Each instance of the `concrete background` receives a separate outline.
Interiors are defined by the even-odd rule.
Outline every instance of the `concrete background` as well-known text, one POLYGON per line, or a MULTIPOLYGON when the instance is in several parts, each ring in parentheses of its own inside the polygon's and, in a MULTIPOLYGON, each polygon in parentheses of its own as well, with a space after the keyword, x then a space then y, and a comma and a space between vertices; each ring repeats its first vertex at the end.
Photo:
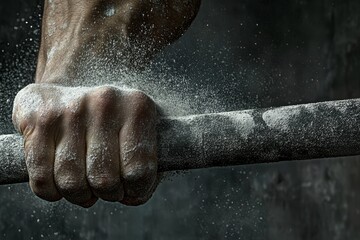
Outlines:
MULTIPOLYGON (((342 239, 360 239, 360 190, 360 161, 355 157, 337 159, 199 170, 171 175, 159 187, 153 198, 144 206, 133 208, 101 202, 87 211, 64 202, 47 203, 38 199, 30 193, 27 184, 0 187, 0 239, 226 239, 342 239)), ((356 0, 295 0, 291 1, 245 0, 205 0, 202 5, 199 15, 185 36, 158 56, 153 65, 154 72, 168 72, 172 77, 164 91, 177 96, 179 108, 185 107, 187 112, 192 113, 285 105, 299 103, 360 97, 359 73, 360 69, 360 2, 356 0)), ((0 134, 13 132, 10 122, 12 100, 17 91, 33 80, 39 33, 39 15, 41 11, 41 1, 15 0, 0 4, 0 134)))

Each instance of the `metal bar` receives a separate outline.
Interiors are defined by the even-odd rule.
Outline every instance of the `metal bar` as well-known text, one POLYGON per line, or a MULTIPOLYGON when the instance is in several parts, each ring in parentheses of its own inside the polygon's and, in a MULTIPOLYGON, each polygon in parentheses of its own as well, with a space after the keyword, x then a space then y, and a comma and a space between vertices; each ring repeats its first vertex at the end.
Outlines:
MULTIPOLYGON (((259 109, 220 113, 206 114, 172 118, 162 118, 158 126, 159 171, 163 172, 167 171, 249 164, 267 163, 281 161, 299 160, 345 156, 360 155, 360 99, 327 102, 263 109, 259 109)), ((17 135, 2 135, 0 139, 0 184, 5 184, 23 182, 28 179, 22 148, 22 138, 17 135)))

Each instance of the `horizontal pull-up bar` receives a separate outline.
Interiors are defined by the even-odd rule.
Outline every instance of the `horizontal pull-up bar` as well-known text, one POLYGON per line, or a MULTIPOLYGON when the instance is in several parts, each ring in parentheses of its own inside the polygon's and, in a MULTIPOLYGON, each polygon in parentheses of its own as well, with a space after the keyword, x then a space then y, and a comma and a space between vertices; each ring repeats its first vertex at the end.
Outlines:
MULTIPOLYGON (((158 126, 158 139, 159 171, 167 171, 249 164, 266 163, 288 160, 299 160, 343 156, 360 155, 360 99, 327 102, 263 109, 248 110, 231 112, 207 114, 161 119, 158 126)), ((28 177, 24 159, 22 138, 17 135, 1 135, 0 140, 0 184, 18 183, 27 181, 28 177)))

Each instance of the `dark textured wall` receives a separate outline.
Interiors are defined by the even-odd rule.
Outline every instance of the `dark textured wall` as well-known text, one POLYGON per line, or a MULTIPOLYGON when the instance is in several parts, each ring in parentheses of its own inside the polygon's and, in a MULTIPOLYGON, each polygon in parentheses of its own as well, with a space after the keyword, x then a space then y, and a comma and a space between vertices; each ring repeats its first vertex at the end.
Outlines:
MULTIPOLYGON (((0 187, 0 239, 124 239, 301 239, 360 239, 360 190, 360 162, 355 158, 338 159, 216 169, 197 170, 173 176, 160 185, 154 197, 144 206, 133 208, 101 202, 89 210, 84 210, 63 202, 52 204, 39 200, 30 193, 26 184, 0 187)), ((360 97, 359 73, 360 69, 360 2, 356 0, 296 0, 292 1, 244 0, 204 0, 199 16, 183 38, 158 56, 157 61, 167 63, 168 69, 180 78, 185 75, 190 82, 179 81, 177 88, 182 89, 190 84, 193 101, 194 112, 232 110, 254 107, 285 105, 295 103, 360 97), (217 103, 209 109, 203 109, 207 103, 196 100, 203 93, 217 103)), ((0 3, 0 61, 1 65, 0 106, 0 133, 11 132, 10 118, 11 102, 16 91, 32 80, 37 49, 39 1, 14 0, 9 3, 0 3)))

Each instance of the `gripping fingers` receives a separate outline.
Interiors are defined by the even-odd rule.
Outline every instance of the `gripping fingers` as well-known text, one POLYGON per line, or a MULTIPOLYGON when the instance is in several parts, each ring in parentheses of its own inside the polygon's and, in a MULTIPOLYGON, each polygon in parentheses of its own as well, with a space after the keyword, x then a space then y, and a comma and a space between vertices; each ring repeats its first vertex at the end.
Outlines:
MULTIPOLYGON (((51 201, 59 200, 62 196, 72 203, 86 207, 92 206, 98 198, 108 201, 118 201, 130 205, 138 205, 147 201, 156 187, 157 177, 156 134, 155 128, 156 122, 156 108, 152 100, 143 93, 138 91, 121 91, 114 87, 105 86, 88 89, 83 92, 74 91, 70 99, 62 99, 58 91, 49 92, 49 88, 40 89, 44 96, 38 94, 41 101, 34 102, 34 106, 28 115, 14 114, 14 122, 18 128, 25 136, 26 163, 28 168, 30 185, 35 194, 44 199, 51 201)), ((22 112, 19 109, 15 108, 15 112, 22 112)))
POLYGON ((85 131, 85 127, 80 124, 78 120, 79 118, 70 119, 70 121, 66 121, 64 131, 62 131, 62 136, 59 137, 60 141, 57 145, 55 162, 54 166, 55 174, 55 179, 56 185, 59 191, 69 202, 85 207, 89 207, 95 203, 97 199, 92 193, 86 178, 86 152, 85 131))
POLYGON ((157 157, 156 142, 155 119, 152 114, 139 114, 128 120, 123 127, 120 134, 121 167, 122 175, 124 179, 124 185, 125 195, 122 203, 129 205, 139 205, 145 203, 151 196, 156 186, 157 172, 157 157))
POLYGON ((54 180, 54 176, 53 169, 54 165, 55 147, 54 139, 52 135, 48 135, 41 129, 37 128, 25 141, 25 147, 26 163, 29 175, 29 183, 32 190, 37 196, 45 200, 50 201, 56 201, 62 198, 60 194, 57 190, 54 180))
POLYGON ((114 131, 108 131, 100 130, 100 132, 96 132, 89 130, 89 136, 86 162, 87 164, 87 178, 90 186, 95 196, 107 201, 113 201, 111 202, 120 201, 123 197, 123 188, 120 177, 119 160, 118 137, 114 131))
POLYGON ((125 195, 122 203, 129 205, 138 205, 146 202, 150 198, 155 186, 155 183, 157 174, 156 141, 152 141, 152 135, 143 136, 140 132, 139 126, 127 125, 121 130, 121 142, 120 146, 122 159, 121 164, 122 175, 124 179, 124 185, 125 195))

